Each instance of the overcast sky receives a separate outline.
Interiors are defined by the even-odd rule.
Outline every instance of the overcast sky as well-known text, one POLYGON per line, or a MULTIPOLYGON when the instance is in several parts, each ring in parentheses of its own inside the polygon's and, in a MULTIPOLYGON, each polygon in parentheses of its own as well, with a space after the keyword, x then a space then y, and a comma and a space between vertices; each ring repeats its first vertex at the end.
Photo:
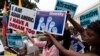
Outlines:
MULTIPOLYGON (((83 11, 97 3, 100 2, 100 0, 62 0, 65 1, 70 2, 74 4, 78 5, 78 7, 76 13, 77 14, 83 11)), ((39 8, 39 9, 44 10, 54 10, 55 6, 57 0, 40 0, 39 4, 38 2, 37 5, 39 8)), ((31 0, 33 1, 35 0, 31 0)))

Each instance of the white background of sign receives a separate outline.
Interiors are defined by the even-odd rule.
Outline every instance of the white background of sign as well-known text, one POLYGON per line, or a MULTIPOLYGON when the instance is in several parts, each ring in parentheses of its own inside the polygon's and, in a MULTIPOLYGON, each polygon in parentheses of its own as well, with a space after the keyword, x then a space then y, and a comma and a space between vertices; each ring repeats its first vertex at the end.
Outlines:
MULTIPOLYGON (((30 17, 34 19, 35 17, 36 11, 35 11, 25 8, 14 5, 12 5, 10 6, 14 6, 14 10, 17 6, 17 8, 21 8, 22 9, 22 13, 19 13, 20 15, 24 15, 30 17)), ((32 30, 33 30, 33 26, 34 22, 32 22, 24 20, 25 19, 15 17, 16 19, 23 20, 25 23, 28 22, 28 27, 24 25, 22 25, 15 23, 18 25, 22 26, 26 28, 28 28, 32 30)), ((18 30, 20 30, 13 27, 10 27, 8 22, 8 28, 10 28, 18 30)), ((13 12, 14 12, 18 13, 19 12, 17 12, 13 10, 13 12)), ((14 18, 11 14, 10 16, 14 18)), ((9 21, 13 23, 13 21, 10 21, 9 19, 9 21)), ((23 30, 26 31, 26 30, 27 29, 23 30)), ((11 11, 12 13, 12 10, 11 11)), ((9 16, 9 18, 10 18, 10 17, 9 16)), ((34 20, 33 19, 33 21, 34 21, 34 20)), ((35 31, 35 33, 36 33, 36 32, 35 31)))

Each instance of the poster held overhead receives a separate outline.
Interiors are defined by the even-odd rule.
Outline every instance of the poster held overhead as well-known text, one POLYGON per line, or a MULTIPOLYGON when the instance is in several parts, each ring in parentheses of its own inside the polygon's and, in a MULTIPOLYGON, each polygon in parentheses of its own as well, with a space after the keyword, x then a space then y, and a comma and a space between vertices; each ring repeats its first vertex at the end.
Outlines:
POLYGON ((79 16, 81 26, 85 28, 88 26, 86 25, 88 25, 92 22, 97 21, 95 20, 100 20, 99 16, 100 18, 99 14, 100 15, 98 8, 100 7, 96 7, 91 9, 90 9, 83 13, 79 16))
POLYGON ((60 35, 64 35, 63 34, 65 23, 66 17, 65 19, 66 15, 66 12, 62 11, 37 11, 35 19, 34 28, 34 30, 42 32, 46 31, 52 34, 60 35))
POLYGON ((73 17, 76 11, 77 7, 77 5, 72 3, 66 2, 61 0, 57 0, 56 7, 55 5, 55 10, 60 10, 65 11, 69 11, 69 12, 71 15, 73 17))
POLYGON ((15 30, 22 31, 27 31, 28 34, 36 35, 34 34, 36 33, 33 29, 32 23, 33 25, 34 23, 34 22, 36 11, 31 10, 26 8, 17 6, 15 5, 11 5, 10 12, 8 26, 8 30, 10 28, 15 30))

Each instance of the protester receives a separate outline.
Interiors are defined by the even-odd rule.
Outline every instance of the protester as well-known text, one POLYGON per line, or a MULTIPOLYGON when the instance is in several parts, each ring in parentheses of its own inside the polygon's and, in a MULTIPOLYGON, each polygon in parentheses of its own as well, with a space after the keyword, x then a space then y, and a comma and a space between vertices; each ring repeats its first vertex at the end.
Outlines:
POLYGON ((73 33, 72 31, 71 37, 76 39, 82 42, 84 40, 82 40, 80 35, 73 27, 73 33))
POLYGON ((91 52, 92 52, 97 55, 100 55, 100 47, 99 49, 100 45, 97 44, 100 44, 100 37, 99 39, 100 35, 100 20, 98 20, 94 22, 93 22, 89 25, 88 25, 86 29, 83 28, 77 23, 72 19, 70 14, 66 15, 69 17, 67 17, 69 21, 73 24, 74 28, 79 32, 80 32, 81 35, 83 40, 87 42, 88 44, 92 46, 90 53, 91 52))
POLYGON ((85 47, 84 49, 84 53, 86 53, 90 52, 90 45, 85 41, 82 42, 85 47))
MULTIPOLYGON (((71 33, 69 27, 68 28, 68 23, 66 23, 65 26, 64 33, 62 37, 63 43, 62 42, 63 47, 69 50, 71 41, 71 33)), ((65 56, 61 53, 60 51, 60 56, 65 56)))
POLYGON ((71 37, 71 33, 68 26, 68 23, 66 23, 64 32, 63 39, 63 46, 67 49, 71 48, 70 47, 71 37))
POLYGON ((71 41, 71 49, 72 49, 77 52, 84 53, 84 49, 85 47, 82 42, 84 41, 82 40, 80 34, 77 32, 79 31, 77 31, 73 28, 72 28, 71 41))
MULTIPOLYGON (((30 41, 25 39, 24 41, 23 41, 26 46, 26 55, 24 56, 39 56, 40 52, 39 53, 39 48, 34 44, 30 41)), ((25 36, 22 38, 27 38, 25 36)))
POLYGON ((59 56, 59 51, 55 46, 54 44, 53 46, 53 42, 48 38, 50 37, 46 36, 46 41, 39 41, 36 39, 34 39, 28 36, 28 34, 24 33, 28 38, 31 42, 39 47, 43 47, 42 56, 59 56))
POLYGON ((88 53, 80 54, 82 53, 74 52, 75 51, 65 49, 53 36, 46 32, 49 36, 50 38, 59 50, 66 56, 100 56, 100 44, 99 46, 100 42, 100 37, 99 39, 100 35, 100 20, 98 20, 94 22, 93 22, 89 25, 88 25, 87 29, 82 28, 79 24, 72 19, 70 14, 67 14, 67 18, 73 25, 75 29, 79 32, 80 32, 80 33, 82 37, 82 39, 84 39, 88 44, 92 46, 91 51, 88 53))

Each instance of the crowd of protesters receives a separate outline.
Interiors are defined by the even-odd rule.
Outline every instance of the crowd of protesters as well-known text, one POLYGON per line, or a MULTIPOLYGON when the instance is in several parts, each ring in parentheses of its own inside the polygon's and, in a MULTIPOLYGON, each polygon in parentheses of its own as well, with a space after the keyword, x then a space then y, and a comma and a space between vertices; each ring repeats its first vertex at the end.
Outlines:
MULTIPOLYGON (((50 33, 45 32, 45 35, 48 36, 47 43, 49 43, 44 45, 45 50, 42 51, 46 53, 42 53, 42 56, 61 56, 59 55, 64 56, 100 56, 100 47, 99 49, 100 45, 99 47, 100 41, 98 40, 100 40, 99 36, 100 38, 99 33, 100 35, 100 20, 98 20, 94 22, 93 22, 89 25, 88 26, 86 29, 82 28, 79 24, 72 19, 70 14, 67 14, 67 19, 73 24, 75 31, 78 31, 80 33, 81 37, 81 40, 80 39, 80 38, 74 37, 76 38, 80 40, 80 41, 82 40, 86 42, 88 44, 86 45, 85 45, 87 49, 87 51, 86 49, 84 53, 80 53, 72 50, 70 49, 70 45, 71 39, 70 41, 71 35, 69 31, 68 31, 68 27, 66 26, 67 28, 65 28, 64 35, 65 36, 61 36, 58 38, 62 38, 63 41, 64 39, 63 44, 62 46, 61 43, 57 41, 58 39, 57 40, 58 36, 51 35, 50 33), (58 54, 60 51, 60 55, 58 54), (90 47, 89 46, 91 46, 91 50, 90 47), (52 50, 49 49, 53 48, 52 49, 52 50), (68 35, 70 36, 67 36, 68 35)), ((26 33, 26 35, 30 41, 34 44, 35 43, 33 39, 31 39, 26 33)), ((77 35, 77 33, 75 32, 73 33, 77 35)), ((67 26, 69 24, 66 23, 67 26)), ((40 46, 43 44, 39 44, 40 46)))
MULTIPOLYGON (((39 56, 41 54, 43 56, 100 56, 100 47, 99 49, 100 45, 99 47, 100 41, 100 37, 99 39, 100 35, 99 37, 100 31, 100 20, 98 20, 94 22, 93 22, 89 25, 88 25, 87 29, 82 28, 79 24, 72 19, 70 14, 67 14, 67 20, 71 21, 69 22, 74 26, 71 30, 70 26, 69 28, 68 25, 67 21, 66 22, 63 36, 52 35, 52 34, 46 32, 42 34, 44 35, 42 36, 46 36, 45 37, 43 41, 38 40, 34 38, 31 38, 36 36, 34 36, 30 37, 26 32, 21 33, 24 34, 26 37, 34 46, 31 47, 36 48, 37 48, 37 50, 30 53, 30 55, 26 54, 32 50, 36 50, 31 48, 30 50, 30 46, 28 49, 27 46, 29 43, 27 44, 24 44, 26 45, 22 48, 17 49, 18 52, 17 53, 18 55, 23 56, 27 55, 29 56, 39 56), (73 37, 81 42, 82 42, 85 47, 86 48, 83 48, 82 52, 78 52, 72 49, 71 48, 71 38, 73 38, 73 37), (42 51, 40 53, 39 47, 40 49, 40 46, 42 51), (38 52, 36 55, 33 54, 35 53, 38 52)), ((10 48, 6 46, 5 49, 9 50, 12 52, 13 52, 15 51, 11 51, 11 48, 10 48)), ((11 32, 13 31, 11 30, 10 30, 11 32)))
MULTIPOLYGON (((10 51, 8 52, 13 53, 17 55, 18 56, 100 56, 100 44, 99 46, 100 42, 100 20, 96 20, 95 22, 91 22, 87 27, 85 30, 80 24, 79 24, 75 21, 74 20, 69 13, 69 11, 67 11, 66 17, 67 15, 65 25, 64 32, 63 36, 54 35, 47 32, 41 33, 37 33, 37 35, 35 36, 31 35, 33 36, 31 36, 30 37, 28 33, 23 31, 24 32, 17 31, 12 29, 8 29, 7 33, 6 31, 7 25, 7 21, 6 24, 3 20, 5 19, 2 19, 2 36, 3 34, 1 41, 2 39, 2 42, 6 51, 10 51), (25 37, 25 40, 23 40, 24 46, 20 48, 9 47, 7 41, 7 35, 5 34, 10 33, 21 34, 21 37, 22 35, 24 39, 25 37), (81 49, 75 46, 76 45, 78 44, 74 44, 73 39, 76 40, 77 43, 81 43, 81 49), (71 27, 69 26, 68 21, 74 26, 71 27)), ((0 51, 0 56, 3 55, 4 55, 5 51, 1 52, 0 51)))
POLYGON ((64 31, 64 35, 62 36, 53 35, 49 33, 45 32, 43 35, 45 36, 45 40, 44 41, 40 41, 30 37, 26 32, 23 32, 23 34, 31 41, 29 42, 33 42, 31 43, 35 45, 38 47, 42 47, 42 52, 41 50, 42 54, 40 55, 45 56, 100 56, 100 47, 99 49, 100 40, 99 42, 100 37, 99 39, 100 35, 99 37, 100 31, 100 20, 98 20, 94 22, 93 22, 89 25, 88 26, 86 29, 82 28, 79 24, 72 19, 70 14, 67 14, 67 20, 71 21, 69 22, 72 23, 74 27, 73 26, 73 30, 71 33, 70 27, 69 29, 68 24, 66 20, 66 26, 64 31), (81 53, 71 49, 70 47, 71 43, 71 38, 73 37, 81 42, 82 42, 85 47, 83 50, 85 52, 81 52, 81 53), (81 35, 80 36, 80 37, 77 36, 81 35))

